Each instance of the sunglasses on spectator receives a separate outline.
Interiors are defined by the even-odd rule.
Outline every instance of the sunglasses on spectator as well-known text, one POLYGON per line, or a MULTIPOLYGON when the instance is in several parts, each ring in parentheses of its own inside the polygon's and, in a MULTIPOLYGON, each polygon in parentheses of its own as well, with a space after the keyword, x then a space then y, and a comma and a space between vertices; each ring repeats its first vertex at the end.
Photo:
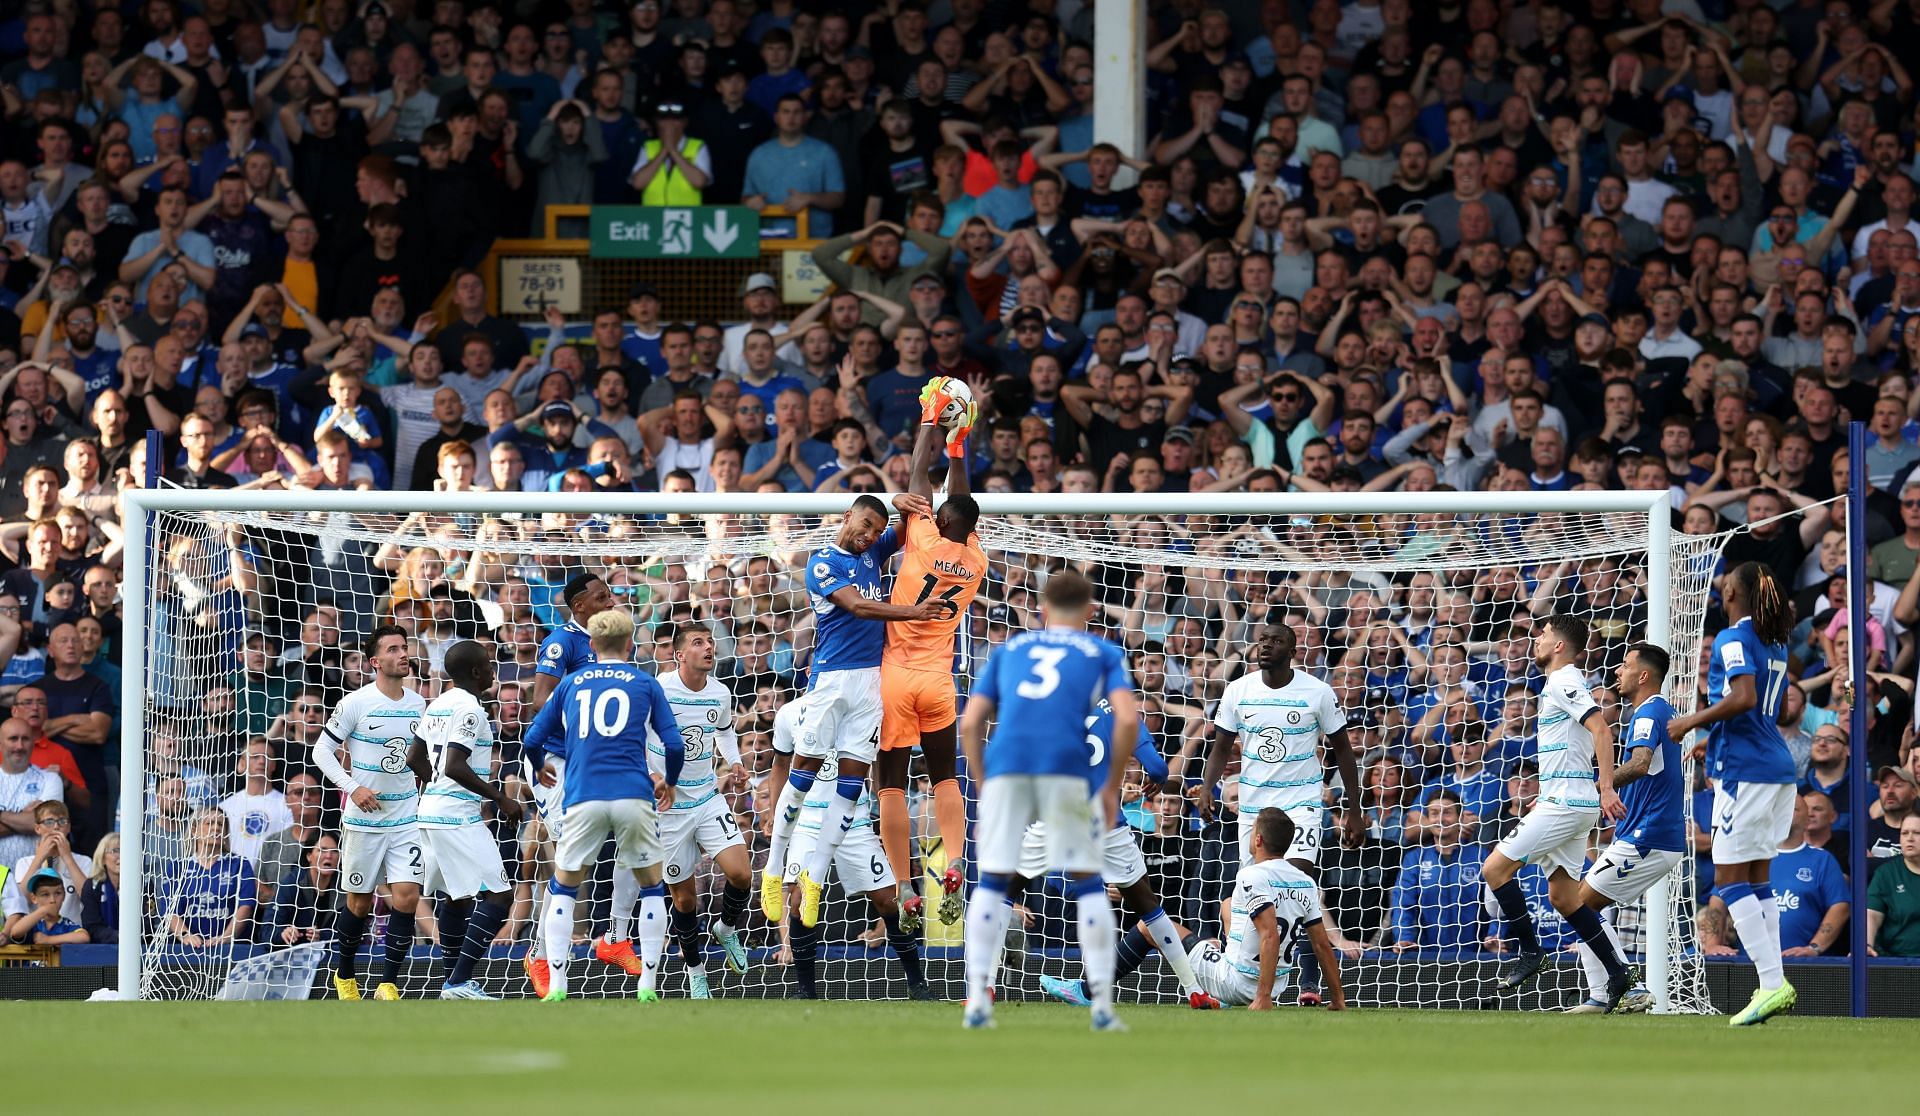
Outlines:
POLYGON ((1904 508, 1913 508, 1920 507, 1920 499, 1902 499, 1899 504, 1904 508))

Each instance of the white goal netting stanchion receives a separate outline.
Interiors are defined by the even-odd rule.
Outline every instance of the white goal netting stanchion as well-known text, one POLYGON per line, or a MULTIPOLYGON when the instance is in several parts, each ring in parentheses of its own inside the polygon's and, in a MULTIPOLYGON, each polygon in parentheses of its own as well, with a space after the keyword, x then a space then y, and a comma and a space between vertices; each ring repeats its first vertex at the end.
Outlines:
MULTIPOLYGON (((1238 860, 1231 777, 1217 819, 1202 821, 1182 793, 1183 778, 1199 776, 1220 691, 1245 671, 1255 628, 1271 617, 1296 628, 1300 668, 1329 682, 1346 712, 1363 782, 1353 790, 1369 823, 1361 848, 1340 849, 1330 808, 1320 876, 1350 995, 1361 1006, 1554 1008, 1579 1000, 1579 970, 1570 951, 1523 997, 1493 995, 1500 931, 1476 882, 1479 861, 1535 796, 1532 630, 1556 610, 1586 617, 1595 635, 1585 666, 1610 717, 1621 719, 1611 673, 1627 645, 1643 638, 1674 650, 1668 690, 1683 711, 1693 707, 1701 632, 1722 537, 1674 535, 1644 493, 1369 495, 981 497, 989 576, 962 629, 954 665, 959 692, 1007 635, 1039 624, 1039 586, 1064 564, 1084 570, 1099 588, 1098 628, 1127 646, 1151 733, 1173 776, 1157 789, 1130 775, 1125 806, 1168 914, 1197 935, 1217 936, 1238 860)), ((122 917, 121 990, 153 998, 308 994, 338 901, 339 796, 311 767, 311 745, 335 702, 368 679, 361 639, 377 623, 396 622, 415 636, 415 687, 430 701, 444 686, 442 655, 462 637, 494 641, 502 686, 492 705, 509 774, 528 721, 539 640, 567 617, 559 589, 581 570, 602 574, 639 622, 636 658, 673 670, 667 627, 693 621, 712 629, 751 783, 727 792, 758 869, 765 858, 773 712, 804 688, 814 622, 802 581, 805 554, 829 541, 846 497, 178 492, 129 494, 127 619, 143 635, 125 666, 122 802, 130 886, 122 917)), ((1692 854, 1664 887, 1614 920, 1665 1010, 1708 1009, 1694 942, 1692 854)), ((829 996, 903 997, 905 987, 866 899, 832 889, 824 921, 822 983, 829 996)), ((1078 965, 1064 881, 1047 878, 1027 890, 1000 983, 1001 996, 1037 995, 1039 976, 1078 965)), ((510 826, 493 822, 519 900, 482 979, 499 994, 524 992, 517 958, 551 854, 538 820, 510 826)), ((754 959, 742 977, 709 963, 716 995, 784 995, 790 979, 780 936, 754 905, 747 937, 754 959)), ((910 798, 918 887, 932 897, 947 859, 919 764, 910 798)), ((937 987, 957 993, 962 928, 929 917, 923 947, 937 987)), ((441 980, 429 901, 403 986, 427 994, 441 980)), ((1175 1002, 1168 968, 1156 957, 1121 987, 1123 1001, 1175 1002)), ((1573 941, 1531 868, 1522 877, 1547 945, 1564 951, 1573 941)), ((633 980, 591 959, 574 967, 572 994, 627 994, 633 980)), ((583 888, 577 936, 584 942, 607 928, 606 867, 583 888)), ((705 860, 698 868, 701 910, 717 911, 721 879, 705 860)), ((380 900, 361 969, 376 968, 383 942, 380 900)), ((672 942, 661 978, 668 997, 684 994, 672 942)))

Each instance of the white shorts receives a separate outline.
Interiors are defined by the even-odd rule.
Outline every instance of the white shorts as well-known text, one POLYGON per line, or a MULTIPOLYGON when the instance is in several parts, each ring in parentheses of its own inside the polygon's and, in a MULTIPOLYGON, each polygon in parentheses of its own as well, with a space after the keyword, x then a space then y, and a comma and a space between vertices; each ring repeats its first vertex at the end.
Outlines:
MULTIPOLYGON (((1212 940, 1194 942, 1189 951, 1188 958, 1200 987, 1220 1001, 1223 1006, 1243 1006, 1251 1003, 1258 986, 1257 978, 1244 973, 1227 959, 1219 942, 1212 940)), ((1287 986, 1290 970, 1283 958, 1275 973, 1273 995, 1276 1001, 1287 986)))
POLYGON ((422 828, 420 834, 426 850, 428 867, 425 888, 429 892, 442 892, 455 899, 464 899, 483 892, 504 893, 510 890, 498 845, 487 826, 481 824, 447 828, 422 828))
POLYGON ((1000 775, 983 781, 975 836, 981 872, 1005 876, 1022 871, 1021 849, 1028 825, 1035 821, 1045 823, 1043 869, 1092 874, 1101 871, 1103 841, 1107 830, 1099 803, 1091 797, 1087 779, 1073 775, 1000 775))
POLYGON ((1627 904, 1645 894, 1653 885, 1667 876, 1682 859, 1681 852, 1654 850, 1642 852, 1629 842, 1616 840, 1602 853, 1586 874, 1585 881, 1599 893, 1617 904, 1627 904))
POLYGON ((663 853, 655 807, 650 800, 629 799, 579 802, 567 810, 565 831, 556 842, 555 864, 558 870, 577 873, 592 864, 610 835, 616 846, 615 866, 625 869, 644 868, 661 863, 663 853))
MULTIPOLYGON (((1322 807, 1309 805, 1296 807, 1284 811, 1295 827, 1292 843, 1283 855, 1283 859, 1303 862, 1316 867, 1320 848, 1324 812, 1322 807)), ((1243 808, 1238 815, 1239 842, 1242 865, 1252 862, 1251 841, 1259 809, 1255 808, 1243 808)))
POLYGON ((1540 800, 1522 821, 1516 830, 1496 846, 1497 851, 1516 863, 1538 865, 1549 878, 1557 868, 1565 870, 1572 879, 1580 879, 1587 855, 1589 837, 1600 819, 1599 807, 1574 807, 1540 800))
POLYGON ((796 734, 795 755, 820 759, 836 752, 845 759, 872 764, 877 757, 883 709, 880 686, 880 667, 826 672, 815 676, 813 686, 801 699, 800 726, 796 734))
MULTIPOLYGON (((894 889, 897 881, 884 852, 876 830, 872 825, 856 825, 845 833, 834 854, 833 871, 844 893, 850 896, 894 889)), ((818 829, 795 825, 790 838, 782 877, 788 885, 797 882, 802 869, 810 858, 818 839, 818 829)))
MULTIPOLYGON (((1118 887, 1128 887, 1146 876, 1147 866, 1132 827, 1110 827, 1101 841, 1102 862, 1101 875, 1105 883, 1118 887)), ((1024 832, 1019 854, 1019 876, 1033 881, 1047 874, 1046 825, 1035 821, 1024 832)))
POLYGON ((1780 843, 1788 836, 1797 789, 1793 784, 1759 783, 1730 784, 1720 780, 1714 786, 1712 813, 1712 860, 1715 865, 1771 861, 1778 855, 1780 843))
POLYGON ((537 811, 547 830, 549 839, 557 843, 562 832, 564 767, 564 761, 555 757, 554 761, 558 774, 554 786, 544 786, 540 781, 537 773, 527 764, 527 782, 537 811))
POLYGON ((665 862, 664 880, 670 885, 690 878, 701 855, 714 856, 728 848, 745 844, 724 795, 716 794, 705 802, 693 808, 668 810, 659 824, 665 862))
POLYGON ((419 829, 410 823, 387 829, 343 827, 341 839, 341 867, 342 891, 351 894, 371 894, 382 881, 388 884, 409 883, 417 886, 423 883, 426 875, 425 854, 419 829))

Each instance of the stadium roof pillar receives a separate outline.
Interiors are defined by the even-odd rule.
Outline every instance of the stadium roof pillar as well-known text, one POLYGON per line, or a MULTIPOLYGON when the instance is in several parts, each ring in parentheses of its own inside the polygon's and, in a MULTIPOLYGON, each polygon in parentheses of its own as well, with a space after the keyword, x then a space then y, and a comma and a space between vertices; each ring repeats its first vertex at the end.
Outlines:
POLYGON ((1145 157, 1145 37, 1146 5, 1132 0, 1101 0, 1095 8, 1095 106, 1094 137, 1097 142, 1110 142, 1135 159, 1145 157))

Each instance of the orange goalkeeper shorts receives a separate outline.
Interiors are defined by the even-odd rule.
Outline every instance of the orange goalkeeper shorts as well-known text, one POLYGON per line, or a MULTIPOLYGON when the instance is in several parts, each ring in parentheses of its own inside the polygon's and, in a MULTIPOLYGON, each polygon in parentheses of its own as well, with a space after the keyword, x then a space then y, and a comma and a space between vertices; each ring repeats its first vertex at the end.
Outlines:
POLYGON ((883 665, 881 671, 883 714, 880 745, 882 750, 911 749, 920 746, 922 733, 947 728, 956 722, 956 698, 954 680, 950 674, 918 671, 883 665))

